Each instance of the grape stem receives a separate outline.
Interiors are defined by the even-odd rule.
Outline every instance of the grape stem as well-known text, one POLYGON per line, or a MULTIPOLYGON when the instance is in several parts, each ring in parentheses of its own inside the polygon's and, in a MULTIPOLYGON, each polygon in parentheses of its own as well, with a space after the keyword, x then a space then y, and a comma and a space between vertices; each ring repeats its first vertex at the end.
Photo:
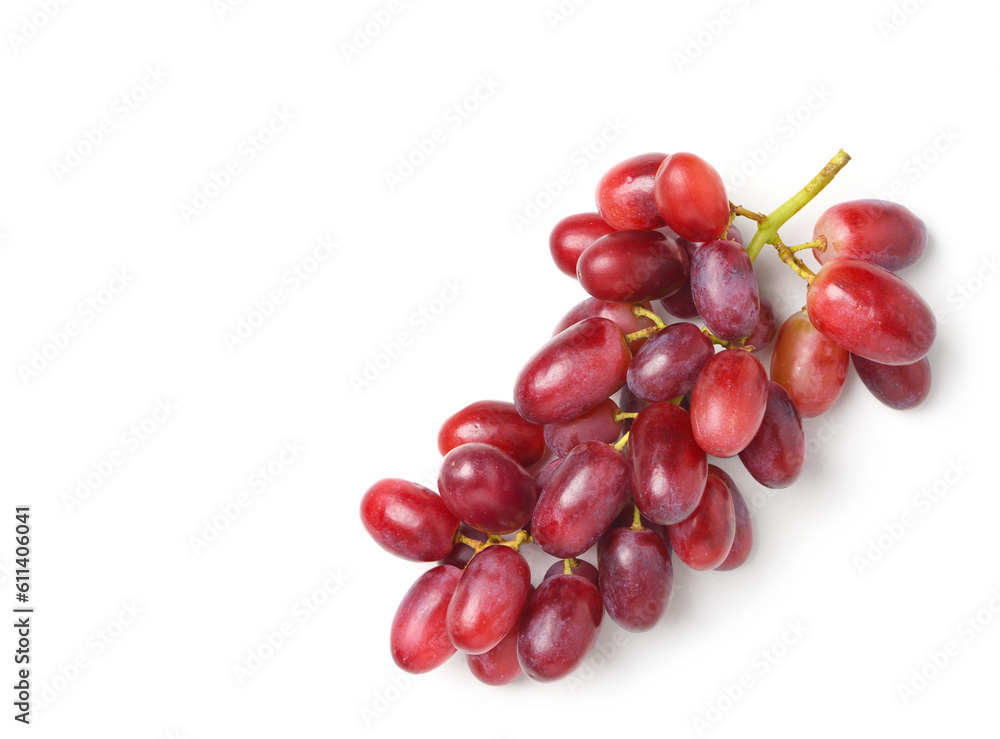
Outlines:
POLYGON ((634 511, 633 512, 633 522, 630 528, 634 531, 643 531, 644 529, 641 523, 641 515, 637 505, 633 504, 634 511))
POLYGON ((666 327, 666 323, 655 313, 644 308, 639 302, 632 306, 632 313, 637 318, 646 318, 652 321, 655 325, 626 335, 625 336, 626 341, 630 344, 654 334, 666 327))
POLYGON ((633 419, 637 417, 638 413, 628 412, 617 412, 613 417, 613 419, 616 423, 620 423, 625 420, 629 419, 633 419))
POLYGON ((828 245, 826 237, 821 235, 816 240, 794 246, 786 247, 792 253, 811 248, 821 252, 825 251, 828 245))
POLYGON ((765 244, 776 244, 778 229, 797 213, 831 182, 835 176, 850 160, 850 156, 842 148, 820 172, 801 190, 759 222, 757 231, 745 249, 752 262, 756 259, 765 244))
POLYGON ((622 452, 622 451, 628 442, 629 432, 626 432, 612 447, 618 452, 622 452))
POLYGON ((533 540, 527 531, 521 530, 517 531, 514 539, 510 541, 505 541, 500 535, 488 535, 487 541, 483 542, 467 537, 458 530, 453 540, 454 544, 462 543, 470 547, 474 550, 474 554, 478 554, 482 550, 490 546, 506 546, 518 551, 521 544, 533 542, 533 540))
POLYGON ((801 277, 811 284, 816 276, 799 258, 794 255, 793 249, 783 244, 780 239, 776 237, 774 244, 778 252, 780 258, 794 271, 801 277))
POLYGON ((738 206, 730 202, 730 209, 733 216, 743 216, 756 222, 761 223, 765 221, 767 217, 763 214, 747 209, 742 206, 738 206))
POLYGON ((564 559, 564 574, 569 575, 573 574, 573 570, 579 565, 579 561, 572 557, 564 559))

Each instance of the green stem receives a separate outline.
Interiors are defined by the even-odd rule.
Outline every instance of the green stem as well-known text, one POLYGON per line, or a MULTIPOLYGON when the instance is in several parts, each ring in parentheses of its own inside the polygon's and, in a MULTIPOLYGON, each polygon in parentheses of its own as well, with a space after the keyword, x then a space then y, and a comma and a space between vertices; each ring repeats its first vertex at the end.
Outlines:
POLYGON ((745 249, 752 262, 756 258, 765 244, 774 242, 777 238, 778 229, 797 213, 831 182, 834 177, 850 160, 850 156, 841 149, 820 172, 810 182, 791 198, 767 216, 759 224, 757 231, 745 249))
POLYGON ((786 247, 789 252, 794 253, 808 249, 815 249, 821 252, 826 250, 828 243, 826 237, 821 235, 819 238, 813 241, 793 246, 786 247))
POLYGON ((634 511, 633 512, 633 522, 631 526, 631 530, 636 531, 643 531, 644 529, 641 523, 641 515, 639 510, 637 506, 633 504, 634 511))
POLYGON ((629 432, 627 432, 612 446, 616 451, 621 452, 624 448, 628 442, 629 432))
POLYGON ((617 423, 621 423, 623 421, 629 419, 633 419, 637 417, 639 413, 629 412, 618 412, 613 416, 613 420, 617 423))
POLYGON ((742 206, 738 206, 731 203, 730 204, 731 213, 735 216, 743 216, 759 223, 764 221, 767 217, 765 215, 757 212, 748 210, 742 206))
POLYGON ((632 306, 632 313, 637 318, 645 317, 654 323, 657 330, 661 330, 666 327, 666 323, 655 313, 644 308, 640 303, 637 303, 632 306))
POLYGON ((782 243, 780 239, 776 237, 775 242, 775 246, 781 259, 797 274, 811 284, 816 276, 802 261, 793 254, 791 249, 782 243))
POLYGON ((573 574, 573 570, 579 565, 579 561, 574 558, 566 558, 564 561, 564 574, 568 575, 573 574))

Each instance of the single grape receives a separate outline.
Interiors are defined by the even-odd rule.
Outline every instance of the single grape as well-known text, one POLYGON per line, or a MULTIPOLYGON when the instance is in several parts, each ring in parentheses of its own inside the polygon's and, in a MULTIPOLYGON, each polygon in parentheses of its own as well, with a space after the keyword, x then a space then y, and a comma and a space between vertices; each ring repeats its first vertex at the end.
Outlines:
POLYGON ((595 240, 616 230, 607 224, 598 213, 580 213, 566 217, 557 223, 550 235, 549 244, 552 257, 557 267, 564 273, 574 278, 577 274, 577 262, 581 253, 595 240))
POLYGON ((564 457, 577 445, 586 441, 600 441, 606 444, 611 444, 617 441, 621 433, 621 423, 614 420, 619 409, 613 400, 608 399, 573 419, 544 426, 544 437, 546 445, 558 456, 564 457))
POLYGON ((923 255, 927 242, 926 224, 904 206, 888 201, 872 199, 863 199, 840 203, 831 207, 822 214, 815 225, 813 239, 826 236, 827 244, 826 250, 812 249, 819 263, 824 264, 839 257, 850 257, 864 260, 891 271, 897 271, 914 263, 923 255))
POLYGON ((689 414, 670 402, 655 403, 640 411, 631 429, 629 439, 630 483, 635 503, 643 515, 657 524, 671 524, 686 519, 696 508, 704 490, 707 471, 707 456, 693 436, 689 414))
POLYGON ((788 392, 800 413, 805 418, 816 417, 830 408, 840 395, 846 379, 849 362, 849 353, 815 329, 805 311, 799 311, 789 317, 778 332, 770 364, 771 379, 784 387, 788 392))
MULTIPOLYGON (((632 311, 632 303, 614 303, 589 297, 578 304, 565 315, 556 326, 553 332, 553 337, 575 324, 590 317, 604 317, 614 322, 621 330, 623 334, 629 334, 653 326, 653 321, 645 317, 636 317, 632 311)), ((641 306, 646 310, 653 311, 650 301, 640 301, 641 306)), ((644 339, 631 344, 633 351, 645 341, 644 339)))
POLYGON ((451 552, 459 521, 447 508, 441 497, 421 485, 405 480, 391 478, 378 481, 367 490, 361 499, 360 514, 365 529, 382 548, 402 558, 417 561, 434 561, 444 558, 451 552))
POLYGON ((667 157, 660 166, 655 177, 654 190, 655 202, 666 225, 678 235, 691 241, 702 242, 714 240, 726 233, 730 217, 730 208, 723 181, 716 170, 703 159, 691 153, 676 153, 667 157))
POLYGON ((465 568, 448 606, 446 619, 447 631, 453 645, 461 651, 472 654, 479 654, 494 648, 516 624, 529 593, 531 585, 530 569, 523 556, 509 547, 502 545, 491 545, 476 554, 465 568))
MULTIPOLYGON (((590 580, 596 585, 598 585, 599 577, 598 569, 592 564, 584 560, 578 560, 576 565, 572 569, 572 574, 584 577, 590 580)), ((557 560, 545 572, 543 579, 548 579, 557 575, 565 574, 565 560, 557 560)))
POLYGON ((596 193, 597 207, 604 220, 616 229, 654 229, 664 225, 653 196, 654 178, 666 155, 658 153, 649 153, 630 158, 616 164, 600 179, 596 193))
POLYGON ((768 488, 777 489, 787 487, 799 477, 805 461, 806 443, 801 416, 788 392, 778 383, 771 381, 768 385, 768 393, 766 409, 760 428, 748 446, 738 454, 745 467, 756 481, 768 488))
POLYGON ((637 352, 627 372, 627 386, 637 397, 650 402, 669 400, 682 396, 692 390, 703 365, 715 352, 714 344, 697 327, 689 323, 677 323, 666 327, 650 338, 644 347, 637 352))
POLYGON ((603 605, 598 587, 584 576, 562 574, 543 580, 528 604, 520 626, 517 645, 518 659, 525 674, 536 681, 552 681, 566 676, 579 666, 596 644, 603 615, 603 605))
POLYGON ((744 249, 734 241, 716 240, 701 245, 696 251, 691 263, 690 282, 694 303, 707 328, 720 338, 727 340, 739 340, 752 332, 758 320, 759 312, 759 290, 752 263, 744 249))
POLYGON ((648 630, 656 624, 669 604, 673 585, 673 569, 668 547, 657 532, 647 529, 636 531, 629 528, 612 529, 601 541, 598 550, 598 570, 600 578, 600 589, 604 605, 612 619, 625 630, 636 632, 648 630))
POLYGON ((418 674, 430 671, 444 663, 456 651, 449 638, 446 627, 446 612, 463 572, 451 565, 439 565, 422 574, 406 593, 393 618, 390 633, 390 652, 396 665, 407 672, 418 674))
POLYGON ((692 391, 690 419, 694 438, 705 452, 717 457, 734 457, 749 444, 758 430, 764 415, 767 401, 767 375, 759 360, 750 352, 736 348, 728 348, 716 354, 705 363, 692 391))
POLYGON ((914 363, 905 365, 885 365, 853 355, 852 360, 857 372, 866 387, 879 401, 893 409, 902 410, 912 408, 922 403, 929 394, 931 383, 931 368, 927 356, 914 363))
POLYGON ((745 342, 745 346, 752 347, 752 351, 756 353, 766 348, 775 336, 777 331, 776 317, 772 306, 769 300, 763 296, 759 296, 760 307, 757 322, 745 342))
MULTIPOLYGON (((517 658, 517 640, 519 628, 516 624, 495 647, 481 654, 466 654, 466 661, 471 673, 479 680, 485 684, 493 686, 507 685, 523 673, 517 658)), ((529 595, 525 602, 525 608, 535 589, 529 586, 529 595)))
POLYGON ((613 233, 596 240, 580 256, 576 271, 581 285, 592 296, 609 302, 632 303, 666 297, 679 290, 688 278, 689 262, 686 252, 672 239, 657 231, 626 230, 613 233))
POLYGON ((911 286, 892 273, 873 264, 852 258, 839 258, 827 262, 819 271, 809 287, 807 298, 807 310, 813 325, 830 339, 851 353, 884 364, 897 365, 914 363, 926 355, 934 340, 936 332, 936 321, 930 308, 911 286))
POLYGON ((732 477, 722 469, 714 465, 708 465, 709 473, 718 477, 726 484, 733 501, 736 519, 736 529, 733 544, 724 562, 714 569, 721 571, 726 571, 737 568, 747 561, 752 551, 753 539, 749 510, 745 500, 732 477))
POLYGON ((685 520, 667 527, 668 535, 672 549, 679 559, 694 570, 707 570, 716 568, 724 563, 735 539, 736 517, 733 500, 727 485, 715 474, 708 474, 705 491, 696 510, 685 520))
POLYGON ((463 444, 471 442, 479 442, 493 445, 510 455, 523 467, 528 467, 541 460, 546 448, 542 427, 524 420, 518 413, 513 403, 493 400, 486 400, 473 403, 452 415, 443 423, 438 436, 438 448, 442 455, 463 444))
POLYGON ((437 484, 444 504, 454 516, 478 530, 490 534, 507 534, 522 528, 530 519, 537 497, 537 489, 533 478, 512 458, 504 452, 490 445, 473 442, 455 448, 444 457, 437 484))
POLYGON ((529 359, 516 378, 514 393, 514 402, 521 416, 534 423, 545 424, 569 420, 597 405, 621 388, 625 383, 627 369, 632 357, 630 350, 620 329, 609 319, 594 316, 577 323, 551 339, 529 359))
POLYGON ((609 527, 629 497, 628 476, 628 465, 623 457, 612 447, 603 442, 589 441, 576 446, 565 458, 542 491, 532 518, 532 536, 535 544, 544 551, 559 558, 576 557, 589 549, 609 527))
MULTIPOLYGON (((660 300, 663 309, 671 315, 681 319, 690 319, 698 317, 698 311, 691 294, 690 273, 689 267, 689 277, 675 293, 660 300)), ((689 265, 699 244, 679 237, 673 237, 689 257, 689 265)))

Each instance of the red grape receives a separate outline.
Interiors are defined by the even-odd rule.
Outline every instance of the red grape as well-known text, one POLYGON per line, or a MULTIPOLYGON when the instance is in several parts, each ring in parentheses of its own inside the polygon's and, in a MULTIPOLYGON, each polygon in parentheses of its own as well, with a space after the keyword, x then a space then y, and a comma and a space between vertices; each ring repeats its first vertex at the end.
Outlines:
POLYGON ((717 457, 734 457, 749 444, 758 430, 764 415, 767 399, 767 375, 759 360, 750 352, 736 348, 729 348, 717 353, 705 363, 692 391, 690 416, 693 434, 698 443, 707 453, 717 457))
POLYGON ((775 489, 787 487, 799 476, 804 465, 806 452, 806 441, 800 414, 788 392, 779 384, 773 381, 768 383, 768 393, 766 410, 759 430, 750 443, 739 455, 744 465, 757 482, 769 488, 775 489))
POLYGON ((632 303, 666 297, 680 289, 688 277, 689 261, 686 253, 676 241, 657 231, 626 230, 614 232, 595 241, 580 256, 577 267, 580 284, 592 296, 609 302, 632 303))
POLYGON ((540 470, 537 473, 534 477, 537 490, 541 491, 547 483, 551 476, 561 464, 562 460, 561 458, 556 458, 552 460, 540 470))
POLYGON ((446 627, 446 612, 462 574, 458 568, 448 565, 439 565, 422 574, 406 593, 393 618, 390 633, 390 649, 393 660, 403 670, 416 674, 427 672, 443 664, 456 650, 449 638, 446 627))
POLYGON ((568 420, 597 405, 624 386, 628 366, 632 356, 621 330, 609 319, 594 316, 577 323, 551 339, 529 360, 517 376, 514 391, 514 402, 521 416, 534 423, 545 424, 568 420))
POLYGON ((720 338, 727 340, 739 340, 752 332, 757 322, 759 313, 759 290, 752 263, 744 249, 734 241, 717 240, 703 244, 697 249, 691 262, 690 281, 694 303, 707 328, 720 338))
POLYGON ((852 359, 855 369, 867 388, 880 402, 896 410, 905 410, 916 406, 923 402, 929 394, 931 383, 931 370, 929 360, 925 357, 912 364, 902 365, 885 365, 853 355, 852 359))
POLYGON ((641 513, 654 523, 670 524, 683 520, 695 510, 703 493, 707 471, 707 456, 692 436, 691 421, 688 413, 669 402, 660 402, 643 409, 635 420, 629 436, 630 483, 635 502, 641 513))
POLYGON ((596 194, 597 207, 604 220, 616 229, 653 229, 665 225, 653 196, 654 180, 658 169, 667 155, 658 153, 649 153, 630 158, 613 166, 599 181, 596 194))
POLYGON ((925 224, 904 206, 884 200, 865 199, 845 202, 832 206, 821 215, 814 228, 814 239, 825 236, 828 244, 825 250, 814 249, 814 254, 822 265, 839 257, 852 257, 867 261, 891 271, 896 271, 911 265, 921 257, 927 244, 927 232, 925 224))
POLYGON ((526 608, 519 631, 517 647, 519 661, 523 670, 530 678, 540 681, 551 681, 565 676, 575 670, 596 644, 603 615, 603 605, 598 587, 584 576, 561 574, 542 581, 526 608))
POLYGON ((391 478, 378 481, 368 489, 362 498, 360 508, 362 523, 374 540, 385 550, 405 559, 420 561, 434 561, 444 558, 451 552, 459 521, 447 508, 441 497, 423 486, 404 480, 391 478))
POLYGON ((820 269, 807 292, 807 308, 810 319, 815 327, 833 341, 851 353, 884 364, 911 364, 926 355, 935 338, 936 324, 933 312, 912 287, 892 273, 873 264, 852 258, 839 258, 828 262, 820 269))
POLYGON ((753 539, 751 522, 748 508, 745 500, 731 476, 720 468, 714 465, 709 465, 709 473, 719 477, 726 485, 733 500, 736 519, 736 529, 733 544, 724 562, 714 569, 721 571, 725 571, 737 568, 747 561, 752 551, 753 539))
POLYGON ((437 485, 444 503, 454 516, 478 530, 490 534, 502 534, 511 533, 523 527, 530 519, 537 497, 537 489, 533 478, 510 456, 493 446, 475 442, 456 447, 444 457, 437 485))
MULTIPOLYGON (((489 650, 480 654, 466 654, 466 661, 471 673, 479 680, 485 684, 493 686, 507 685, 523 673, 517 658, 517 649, 518 625, 515 625, 496 646, 489 650)), ((529 595, 525 602, 525 607, 534 592, 534 588, 529 586, 529 595)))
POLYGON ((510 455, 523 467, 528 467, 541 460, 546 448, 542 427, 524 420, 518 413, 513 403, 493 400, 486 400, 473 403, 452 415, 443 423, 438 436, 438 448, 442 455, 463 444, 471 442, 479 442, 493 445, 510 455))
POLYGON ((777 331, 776 317, 771 302, 761 295, 759 299, 760 308, 757 321, 752 332, 746 337, 745 346, 752 347, 752 351, 756 353, 764 349, 773 339, 777 331))
POLYGON ((531 586, 530 568, 522 555, 505 545, 491 545, 476 554, 463 571, 447 610, 447 631, 453 645, 461 651, 472 654, 479 654, 494 648, 517 623, 531 586))
POLYGON ((576 557, 592 547, 608 528, 629 497, 628 478, 628 466, 622 455, 603 442, 587 441, 575 447, 548 481, 540 496, 532 518, 532 538, 543 551, 560 558, 576 557))
MULTIPOLYGON (((691 294, 690 273, 689 267, 689 278, 675 293, 660 300, 663 309, 671 315, 683 319, 691 319, 699 316, 691 294)), ((690 263, 699 244, 679 237, 674 238, 687 255, 690 263)))
POLYGON ((653 627, 669 605, 673 584, 673 569, 668 547, 658 533, 648 529, 637 531, 627 528, 612 529, 601 541, 598 550, 600 589, 604 605, 612 619, 624 629, 635 632, 644 631, 653 627))
POLYGON ((697 327, 689 323, 678 323, 666 327, 651 338, 642 349, 637 352, 627 372, 627 386, 637 397, 650 402, 669 400, 682 396, 693 389, 698 375, 706 361, 715 354, 714 344, 697 327))
POLYGON ((678 235, 691 241, 702 242, 720 238, 727 230, 730 218, 730 208, 723 181, 716 170, 703 159, 691 153, 676 153, 667 157, 660 166, 655 177, 654 195, 656 204, 665 223, 678 235))
POLYGON ((567 217, 558 222, 551 233, 549 241, 551 255, 557 267, 566 274, 575 278, 577 274, 577 262, 581 253, 595 240, 616 230, 606 223, 598 213, 579 213, 567 217))
POLYGON ((685 520, 667 527, 667 532, 672 549, 679 559, 694 570, 709 570, 720 566, 726 559, 735 539, 736 523, 735 507, 729 489, 721 479, 713 474, 708 474, 705 491, 696 510, 685 520))
POLYGON ((808 418, 820 415, 832 406, 839 396, 846 380, 849 362, 849 353, 815 329, 805 311, 799 311, 789 317, 778 332, 770 365, 771 379, 785 387, 802 416, 808 418))
POLYGON ((621 423, 614 420, 619 409, 613 400, 608 399, 573 419, 544 426, 544 437, 547 445, 557 456, 564 457, 575 447, 585 441, 599 441, 609 444, 616 442, 621 434, 621 423))

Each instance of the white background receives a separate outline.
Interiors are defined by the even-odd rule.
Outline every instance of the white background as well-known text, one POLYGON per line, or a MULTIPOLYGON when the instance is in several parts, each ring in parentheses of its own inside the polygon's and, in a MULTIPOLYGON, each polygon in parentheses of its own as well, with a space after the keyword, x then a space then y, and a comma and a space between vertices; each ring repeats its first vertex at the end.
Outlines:
MULTIPOLYGON (((31 666, 37 705, 30 730, 13 723, 13 690, 3 689, 2 736, 225 737, 567 734, 601 736, 636 723, 652 736, 717 736, 994 735, 1000 626, 996 541, 996 265, 995 4, 965 2, 675 2, 481 3, 397 0, 387 25, 369 38, 364 28, 389 2, 244 2, 227 12, 211 0, 151 4, 112 0, 60 4, 11 0, 1 11, 0 303, 3 319, 2 456, 6 473, 0 522, 0 609, 12 609, 13 507, 32 505, 34 625, 31 666), (436 430, 447 415, 479 398, 510 398, 514 375, 583 291, 551 265, 546 236, 558 218, 592 208, 599 174, 622 158, 649 151, 693 151, 716 164, 735 202, 769 211, 802 186, 841 146, 855 158, 828 189, 782 232, 787 244, 808 240, 816 215, 835 202, 894 191, 929 227, 926 258, 904 273, 942 318, 931 358, 936 383, 927 404, 904 415, 879 405, 852 374, 839 402, 824 418, 808 421, 809 459, 797 484, 768 498, 736 464, 725 464, 756 502, 754 557, 736 572, 696 574, 679 564, 670 612, 652 633, 626 635, 606 618, 596 655, 569 681, 491 689, 474 681, 458 655, 434 674, 404 679, 388 655, 388 628, 397 602, 425 566, 394 559, 369 540, 358 519, 359 496, 378 478, 436 479, 436 430), (437 127, 443 142, 394 188, 386 179, 437 127), (302 283, 288 278, 327 236, 340 246, 302 283), (914 696, 899 693, 951 641, 954 655, 914 696), (259 475, 287 446, 298 450, 268 484, 259 475), (212 190, 212 176, 235 159, 240 171, 224 189, 212 190), (252 312, 277 289, 284 300, 265 321, 252 312), (264 132, 277 108, 295 118, 274 136, 264 132), (553 198, 540 197, 563 170, 572 182, 553 198), (783 636, 794 642, 764 672, 768 652, 783 636), (512 218, 540 199, 544 207, 520 229, 512 218), (183 211, 206 186, 214 197, 194 215, 183 211), (403 331, 411 341, 389 361, 381 356, 403 331), (239 344, 225 338, 251 319, 257 327, 239 344), (93 148, 85 136, 104 119, 111 128, 93 148), (895 539, 877 539, 904 518, 912 523, 895 539), (284 627, 287 635, 275 651, 264 640, 284 627), (251 138, 269 143, 250 160, 251 138), (877 563, 860 565, 875 541, 877 563)), ((768 251, 758 260, 761 284, 784 318, 804 301, 803 284, 768 251)), ((5 630, 0 684, 12 686, 14 632, 5 630)), ((537 580, 550 559, 525 546, 537 580)))

